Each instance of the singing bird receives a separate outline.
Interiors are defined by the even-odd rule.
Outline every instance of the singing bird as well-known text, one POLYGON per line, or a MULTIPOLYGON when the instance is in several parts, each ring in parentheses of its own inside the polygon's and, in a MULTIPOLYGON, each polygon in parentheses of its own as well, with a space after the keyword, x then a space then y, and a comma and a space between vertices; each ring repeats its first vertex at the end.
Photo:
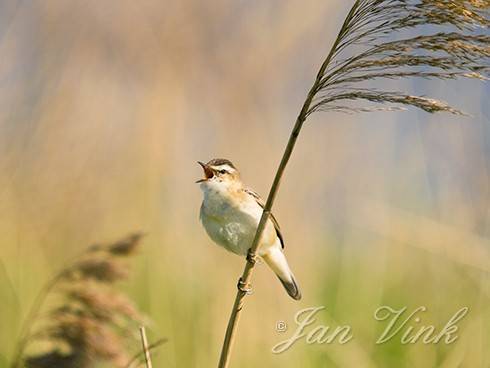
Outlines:
MULTIPOLYGON (((239 171, 228 159, 214 159, 206 163, 198 162, 204 170, 204 178, 197 181, 203 193, 203 200, 200 211, 200 219, 209 237, 217 244, 238 255, 248 255, 253 240, 263 211, 264 202, 256 192, 244 186, 241 180, 239 171)), ((279 224, 271 213, 262 234, 257 251, 258 256, 268 265, 277 276, 287 292, 293 299, 298 300, 302 297, 294 276, 290 269, 283 251, 284 243, 279 224)))

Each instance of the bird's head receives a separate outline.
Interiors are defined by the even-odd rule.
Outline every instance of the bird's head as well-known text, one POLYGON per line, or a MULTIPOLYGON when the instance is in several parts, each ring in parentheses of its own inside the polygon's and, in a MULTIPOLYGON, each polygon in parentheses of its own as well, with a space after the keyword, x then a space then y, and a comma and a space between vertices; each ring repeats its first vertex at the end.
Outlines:
POLYGON ((214 159, 206 163, 198 162, 203 169, 205 177, 195 182, 200 183, 202 188, 212 188, 217 189, 224 188, 228 188, 241 185, 241 182, 239 173, 235 166, 228 159, 214 159))

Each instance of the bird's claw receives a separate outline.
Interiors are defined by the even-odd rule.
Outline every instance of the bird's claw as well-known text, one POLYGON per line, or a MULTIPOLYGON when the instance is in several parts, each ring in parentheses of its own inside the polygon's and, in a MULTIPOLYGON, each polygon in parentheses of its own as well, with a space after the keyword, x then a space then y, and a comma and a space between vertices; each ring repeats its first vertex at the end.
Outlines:
POLYGON ((251 248, 250 248, 247 253, 246 259, 250 264, 254 265, 258 262, 258 258, 257 255, 253 252, 251 248))
POLYGON ((240 277, 238 281, 237 286, 238 290, 249 295, 253 292, 251 287, 248 283, 244 282, 242 278, 240 277))

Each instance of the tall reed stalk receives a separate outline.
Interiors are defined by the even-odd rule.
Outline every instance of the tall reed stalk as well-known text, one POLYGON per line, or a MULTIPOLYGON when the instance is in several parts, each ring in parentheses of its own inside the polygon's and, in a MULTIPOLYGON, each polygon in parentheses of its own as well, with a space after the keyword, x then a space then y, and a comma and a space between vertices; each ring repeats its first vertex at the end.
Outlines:
MULTIPOLYGON (((490 37, 485 32, 490 24, 488 11, 490 4, 489 0, 356 0, 346 17, 329 53, 319 69, 315 80, 307 95, 293 128, 272 184, 241 278, 241 283, 250 284, 255 263, 253 259, 280 185, 282 177, 304 123, 309 115, 317 111, 363 112, 401 109, 393 105, 414 106, 430 113, 443 111, 459 115, 464 114, 443 101, 421 96, 416 96, 397 91, 386 91, 373 88, 372 84, 380 79, 421 78, 455 79, 461 77, 487 80, 490 54, 490 37), (351 106, 349 102, 363 100, 371 105, 363 107, 351 106), (402 33, 413 28, 421 34, 402 37, 402 33), (439 32, 427 34, 422 33, 421 26, 430 26, 429 30, 439 32), (372 105, 378 103, 389 105, 380 108, 372 105)), ((219 368, 228 368, 238 323, 247 293, 240 287, 237 292, 226 331, 219 362, 219 368)))

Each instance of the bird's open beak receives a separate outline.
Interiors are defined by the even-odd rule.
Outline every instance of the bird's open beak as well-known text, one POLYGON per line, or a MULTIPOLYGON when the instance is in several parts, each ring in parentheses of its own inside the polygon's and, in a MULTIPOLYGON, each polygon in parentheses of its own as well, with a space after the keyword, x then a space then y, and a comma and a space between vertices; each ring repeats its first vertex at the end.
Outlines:
POLYGON ((198 164, 203 168, 204 172, 205 178, 197 180, 196 183, 200 183, 205 181, 213 177, 214 175, 214 174, 211 168, 207 165, 199 161, 198 160, 198 164))

